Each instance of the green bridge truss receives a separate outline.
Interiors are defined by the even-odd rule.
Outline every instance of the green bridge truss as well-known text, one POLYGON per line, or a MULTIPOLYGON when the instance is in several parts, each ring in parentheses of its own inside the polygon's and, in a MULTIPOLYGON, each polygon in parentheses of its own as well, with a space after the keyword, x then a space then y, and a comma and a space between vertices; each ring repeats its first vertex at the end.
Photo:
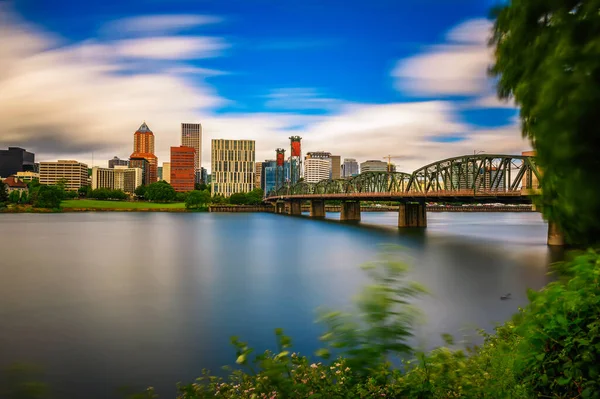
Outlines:
POLYGON ((521 156, 486 154, 479 154, 451 158, 435 162, 418 169, 411 174, 402 172, 365 172, 349 179, 324 180, 317 183, 310 183, 302 181, 290 186, 280 186, 267 196, 347 194, 360 193, 419 193, 424 194, 446 192, 464 192, 483 193, 490 192, 503 193, 518 192, 522 190, 538 190, 541 175, 533 157, 521 156))

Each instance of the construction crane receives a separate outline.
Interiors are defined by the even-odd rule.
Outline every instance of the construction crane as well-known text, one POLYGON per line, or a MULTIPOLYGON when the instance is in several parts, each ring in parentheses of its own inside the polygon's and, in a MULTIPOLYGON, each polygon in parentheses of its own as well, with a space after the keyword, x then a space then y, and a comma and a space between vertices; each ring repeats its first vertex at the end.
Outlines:
POLYGON ((394 159, 399 159, 402 157, 398 156, 386 155, 388 156, 384 156, 383 159, 387 159, 388 160, 387 169, 389 173, 391 170, 391 160, 394 159))

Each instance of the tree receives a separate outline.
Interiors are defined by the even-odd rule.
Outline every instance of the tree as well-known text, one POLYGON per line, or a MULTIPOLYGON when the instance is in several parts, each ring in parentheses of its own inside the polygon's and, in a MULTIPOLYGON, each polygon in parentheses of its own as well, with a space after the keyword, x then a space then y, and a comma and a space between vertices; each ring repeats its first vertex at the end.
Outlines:
POLYGON ((0 204, 2 204, 8 201, 9 200, 8 189, 7 191, 7 186, 1 179, 0 182, 0 204))
POLYGON ((27 191, 23 191, 21 194, 19 202, 21 204, 26 204, 28 203, 30 199, 27 191))
POLYGON ((170 184, 165 181, 159 181, 149 185, 146 190, 145 198, 153 202, 167 202, 172 201, 176 199, 176 192, 170 184))
POLYGON ((247 198, 245 193, 234 193, 229 197, 229 201, 231 204, 242 205, 247 204, 247 198))
POLYGON ((135 196, 139 198, 145 198, 146 192, 147 187, 144 185, 139 185, 134 191, 135 196))
POLYGON ((195 190, 199 191, 203 191, 207 190, 210 194, 211 188, 210 184, 198 183, 196 183, 195 186, 195 190))
POLYGON ((83 197, 84 198, 88 197, 91 191, 91 187, 86 185, 87 186, 83 186, 78 189, 78 193, 79 197, 83 197))
POLYGON ((190 192, 185 201, 186 208, 191 209, 203 207, 207 205, 211 201, 210 193, 206 190, 201 191, 195 190, 190 192))
POLYGON ((264 192, 261 188, 257 188, 246 194, 246 203, 250 205, 258 205, 262 203, 263 202, 264 192))
POLYGON ((19 203, 21 195, 21 192, 18 190, 14 190, 9 193, 8 199, 10 203, 15 204, 19 203))
POLYGON ((536 161, 543 173, 541 206, 545 217, 554 222, 561 228, 568 242, 582 245, 600 243, 600 185, 592 183, 598 181, 600 137, 598 130, 600 123, 600 24, 598 16, 599 0, 513 0, 507 5, 494 11, 495 23, 491 44, 495 46, 496 61, 490 72, 498 78, 498 95, 504 99, 513 98, 520 109, 523 135, 530 139, 536 151, 536 161))
POLYGON ((48 208, 52 209, 59 208, 63 197, 63 192, 59 186, 53 186, 41 185, 34 200, 33 206, 37 208, 48 208))
POLYGON ((176 198, 175 198, 177 202, 186 202, 186 200, 189 194, 189 192, 177 192, 176 194, 176 198))
POLYGON ((228 203, 228 199, 221 195, 221 194, 217 194, 213 196, 211 202, 214 204, 224 204, 228 203))

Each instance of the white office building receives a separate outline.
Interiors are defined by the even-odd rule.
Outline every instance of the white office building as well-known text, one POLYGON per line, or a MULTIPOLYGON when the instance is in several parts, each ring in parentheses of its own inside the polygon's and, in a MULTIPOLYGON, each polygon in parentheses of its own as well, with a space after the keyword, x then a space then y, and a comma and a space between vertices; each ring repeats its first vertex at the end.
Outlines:
POLYGON ((304 165, 305 169, 305 174, 304 178, 306 182, 312 183, 316 183, 322 180, 326 180, 330 178, 331 164, 331 159, 311 158, 307 158, 304 165))

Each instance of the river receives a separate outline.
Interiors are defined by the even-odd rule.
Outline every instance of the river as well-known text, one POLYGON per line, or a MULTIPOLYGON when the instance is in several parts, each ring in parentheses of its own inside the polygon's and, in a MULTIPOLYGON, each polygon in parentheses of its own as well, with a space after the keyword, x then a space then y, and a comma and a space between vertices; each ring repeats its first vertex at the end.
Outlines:
POLYGON ((236 334, 261 351, 274 346, 274 328, 281 327, 293 338, 294 350, 310 355, 318 346, 322 326, 314 323, 318 306, 350 310, 352 298, 367 281, 359 265, 376 258, 382 244, 401 244, 411 267, 410 277, 426 286, 432 294, 417 301, 426 316, 414 344, 427 348, 441 344, 440 333, 452 333, 458 340, 477 341, 472 329, 480 327, 491 331, 495 323, 507 320, 519 307, 527 304, 526 289, 539 289, 550 280, 547 274, 550 255, 546 244, 546 225, 538 213, 429 213, 427 232, 398 232, 395 213, 365 213, 359 226, 269 214, 100 213, 0 214, 0 368, 18 361, 41 365, 57 398, 115 398, 117 387, 130 386, 139 390, 153 385, 162 398, 174 398, 177 381, 190 382, 205 368, 218 372, 220 367, 236 360, 228 338, 236 334), (501 302, 499 296, 511 291, 513 299, 501 302))

